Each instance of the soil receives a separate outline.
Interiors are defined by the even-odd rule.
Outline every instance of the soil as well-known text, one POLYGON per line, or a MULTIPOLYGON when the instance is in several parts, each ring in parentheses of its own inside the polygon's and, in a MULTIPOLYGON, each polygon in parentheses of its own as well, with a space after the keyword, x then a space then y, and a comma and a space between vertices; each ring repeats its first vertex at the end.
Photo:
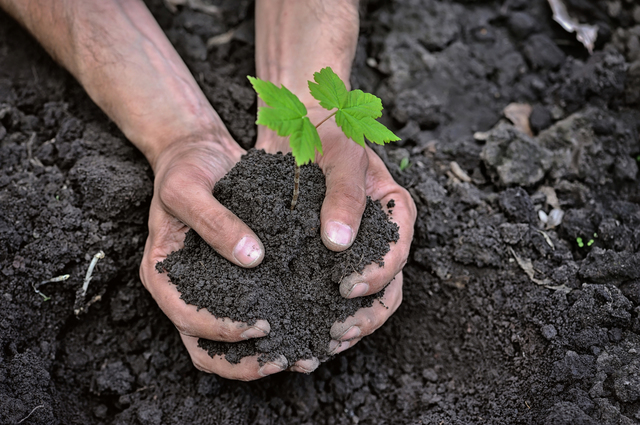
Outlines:
MULTIPOLYGON (((68 74, 59 68, 15 22, 0 12, 0 423, 13 424, 250 424, 631 424, 640 422, 640 188, 638 184, 640 81, 640 10, 635 1, 566 0, 574 18, 600 27, 593 56, 553 21, 546 0, 510 0, 395 0, 366 2, 351 86, 381 95, 387 113, 382 119, 404 139, 397 145, 376 149, 397 181, 408 189, 419 207, 412 250, 405 272, 404 304, 381 329, 308 375, 285 373, 249 383, 230 381, 196 371, 174 328, 140 284, 137 271, 146 235, 146 217, 152 191, 152 175, 146 162, 68 74), (102 249, 106 255, 97 265, 87 298, 102 297, 77 318, 73 312, 75 295, 93 255, 102 249), (512 102, 531 104, 533 137, 520 133, 502 118, 502 109, 512 102), (561 223, 550 229, 538 218, 556 207, 565 212, 561 223), (52 299, 45 302, 31 285, 65 274, 71 278, 38 287, 52 299), (456 161, 469 178, 453 173, 450 162, 456 161), (401 159, 409 157, 410 167, 400 170, 401 159)), ((248 149, 255 139, 255 97, 244 75, 254 75, 252 2, 215 1, 225 12, 215 17, 183 7, 174 15, 158 0, 149 6, 236 139, 248 149), (237 27, 233 41, 207 49, 206 39, 237 27)))
POLYGON ((331 326, 337 321, 342 322, 361 308, 371 307, 376 298, 384 293, 353 299, 346 299, 341 296, 338 287, 343 277, 353 273, 361 273, 366 265, 373 263, 384 266, 383 258, 390 249, 389 244, 397 241, 399 237, 397 224, 391 222, 379 202, 368 199, 357 236, 350 248, 339 253, 327 250, 320 238, 320 212, 326 188, 322 172, 316 164, 301 166, 298 203, 293 211, 290 207, 294 184, 295 162, 292 155, 270 155, 262 151, 250 150, 214 188, 214 197, 248 225, 262 241, 265 249, 265 258, 259 267, 244 270, 223 258, 192 230, 187 232, 183 249, 172 253, 155 267, 161 272, 167 272, 172 283, 176 284, 184 302, 206 309, 217 317, 254 324, 257 319, 267 320, 272 328, 268 336, 236 343, 225 343, 199 339, 199 346, 208 351, 211 356, 222 355, 231 363, 239 363, 242 358, 258 354, 258 362, 263 363, 284 355, 290 365, 301 359, 327 360, 331 326))

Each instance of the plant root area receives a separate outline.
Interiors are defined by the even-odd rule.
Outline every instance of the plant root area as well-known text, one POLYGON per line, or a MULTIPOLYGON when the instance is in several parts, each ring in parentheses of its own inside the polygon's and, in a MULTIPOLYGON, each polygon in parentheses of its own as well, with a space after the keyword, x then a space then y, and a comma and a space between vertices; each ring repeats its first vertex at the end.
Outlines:
MULTIPOLYGON (((377 150, 396 180, 409 190, 418 208, 413 245, 404 273, 404 302, 386 324, 354 347, 325 362, 312 374, 282 373, 254 382, 230 381, 195 370, 177 332, 139 282, 138 269, 144 246, 153 175, 144 159, 74 81, 8 16, 0 12, 0 424, 53 424, 634 424, 640 422, 640 141, 640 8, 635 1, 565 1, 574 20, 598 26, 599 33, 593 55, 554 21, 547 0, 395 0, 362 2, 362 27, 350 85, 381 96, 385 109, 383 120, 403 141, 377 150), (92 257, 101 250, 106 254, 96 265, 85 300, 94 302, 76 317, 72 309, 92 257), (47 281, 69 273, 68 280, 47 281)), ((213 1, 223 13, 212 15, 180 5, 174 14, 159 0, 147 4, 237 141, 248 150, 255 141, 256 98, 245 76, 254 75, 253 2, 213 1), (207 44, 208 39, 232 30, 232 40, 207 44)))

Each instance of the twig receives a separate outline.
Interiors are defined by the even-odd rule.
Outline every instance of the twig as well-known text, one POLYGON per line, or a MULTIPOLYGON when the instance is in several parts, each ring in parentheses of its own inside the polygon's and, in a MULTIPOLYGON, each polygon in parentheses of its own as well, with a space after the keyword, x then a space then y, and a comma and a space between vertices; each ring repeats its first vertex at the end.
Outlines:
POLYGON ((99 259, 105 258, 105 253, 101 250, 96 254, 93 257, 86 274, 82 288, 76 292, 76 298, 74 306, 74 312, 77 317, 83 312, 91 305, 96 302, 101 300, 101 295, 97 295, 87 303, 85 305, 85 298, 87 291, 88 287, 92 277, 92 273, 99 259))
POLYGON ((69 279, 70 275, 66 274, 67 275, 63 275, 55 277, 39 283, 33 283, 32 286, 36 293, 43 297, 43 300, 46 301, 50 300, 52 298, 39 291, 38 287, 42 285, 47 283, 64 281, 68 279, 69 279))
POLYGON ((86 274, 83 285, 81 295, 83 298, 86 294, 89 284, 91 280, 93 271, 99 259, 105 258, 105 253, 101 250, 96 254, 93 257, 86 274))
POLYGON ((45 407, 44 403, 43 405, 39 405, 32 409, 32 411, 24 418, 15 424, 17 425, 23 422, 31 416, 37 409, 45 407))

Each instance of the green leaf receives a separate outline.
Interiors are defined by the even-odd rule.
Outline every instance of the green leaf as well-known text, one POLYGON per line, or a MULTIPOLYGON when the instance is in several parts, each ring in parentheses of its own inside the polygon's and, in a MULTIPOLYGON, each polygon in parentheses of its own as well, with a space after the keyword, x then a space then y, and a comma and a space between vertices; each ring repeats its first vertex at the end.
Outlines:
POLYGON ((320 102, 320 105, 324 108, 329 110, 343 107, 346 102, 348 92, 344 83, 340 78, 330 67, 322 68, 319 72, 314 73, 314 79, 315 83, 309 81, 308 84, 311 95, 320 102))
POLYGON ((348 93, 345 104, 341 108, 341 110, 356 118, 361 119, 367 117, 374 119, 379 118, 382 114, 382 108, 383 110, 381 99, 372 94, 362 92, 361 90, 353 90, 348 93))
POLYGON ((363 147, 365 147, 364 137, 373 142, 381 145, 388 142, 400 140, 396 135, 389 130, 382 124, 370 117, 365 117, 360 119, 344 111, 340 110, 336 115, 336 122, 341 128, 345 135, 363 147))
POLYGON ((285 137, 290 135, 302 126, 302 119, 307 115, 307 111, 305 107, 295 95, 283 86, 279 88, 272 83, 248 76, 248 78, 259 96, 269 107, 260 107, 258 111, 258 118, 255 124, 264 125, 278 133, 278 135, 285 137))
POLYGON ((400 139, 382 124, 376 121, 382 114, 382 102, 377 96, 358 90, 347 91, 344 82, 328 67, 314 74, 315 83, 309 80, 309 88, 313 97, 319 101, 321 106, 328 110, 337 109, 336 116, 336 124, 341 127, 345 135, 364 147, 365 143, 365 137, 373 143, 382 144, 400 139))
POLYGON ((403 171, 410 167, 411 163, 410 165, 409 158, 407 157, 403 157, 399 165, 400 170, 403 171))
POLYGON ((256 124, 263 125, 277 132, 279 136, 290 137, 289 142, 296 163, 300 166, 314 160, 316 150, 322 155, 322 145, 316 129, 307 117, 307 109, 297 96, 283 86, 279 88, 272 83, 248 76, 248 78, 258 95, 269 107, 259 107, 256 124))
POLYGON ((301 126, 291 134, 289 142, 292 149, 292 153, 298 166, 301 166, 309 162, 313 162, 315 158, 315 153, 316 149, 322 156, 322 146, 320 138, 315 127, 307 117, 303 117, 301 126))

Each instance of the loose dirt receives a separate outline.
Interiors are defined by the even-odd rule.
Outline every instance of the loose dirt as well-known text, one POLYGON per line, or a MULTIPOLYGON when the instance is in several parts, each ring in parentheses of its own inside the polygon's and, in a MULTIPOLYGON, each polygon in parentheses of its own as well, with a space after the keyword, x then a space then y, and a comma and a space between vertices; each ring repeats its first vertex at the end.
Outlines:
POLYGON ((320 240, 320 211, 326 189, 322 172, 316 164, 301 166, 298 202, 294 210, 290 209, 294 181, 295 161, 291 155, 271 155, 252 149, 214 188, 214 197, 250 227, 262 241, 266 255, 259 267, 244 270, 223 258, 191 229, 186 236, 183 249, 169 255, 166 260, 156 265, 159 271, 166 272, 186 303, 206 309, 217 317, 253 324, 259 319, 268 321, 272 329, 267 337, 234 343, 225 343, 200 339, 199 346, 207 350, 211 356, 222 355, 231 363, 237 363, 244 357, 259 354, 258 361, 264 363, 284 354, 290 365, 301 359, 327 360, 331 325, 337 321, 342 322, 361 308, 370 307, 381 294, 353 299, 343 299, 338 290, 341 280, 352 273, 361 273, 364 267, 372 263, 384 266, 384 256, 389 250, 389 244, 398 241, 397 225, 390 221, 379 202, 368 199, 357 236, 351 248, 340 253, 329 251, 320 240))

